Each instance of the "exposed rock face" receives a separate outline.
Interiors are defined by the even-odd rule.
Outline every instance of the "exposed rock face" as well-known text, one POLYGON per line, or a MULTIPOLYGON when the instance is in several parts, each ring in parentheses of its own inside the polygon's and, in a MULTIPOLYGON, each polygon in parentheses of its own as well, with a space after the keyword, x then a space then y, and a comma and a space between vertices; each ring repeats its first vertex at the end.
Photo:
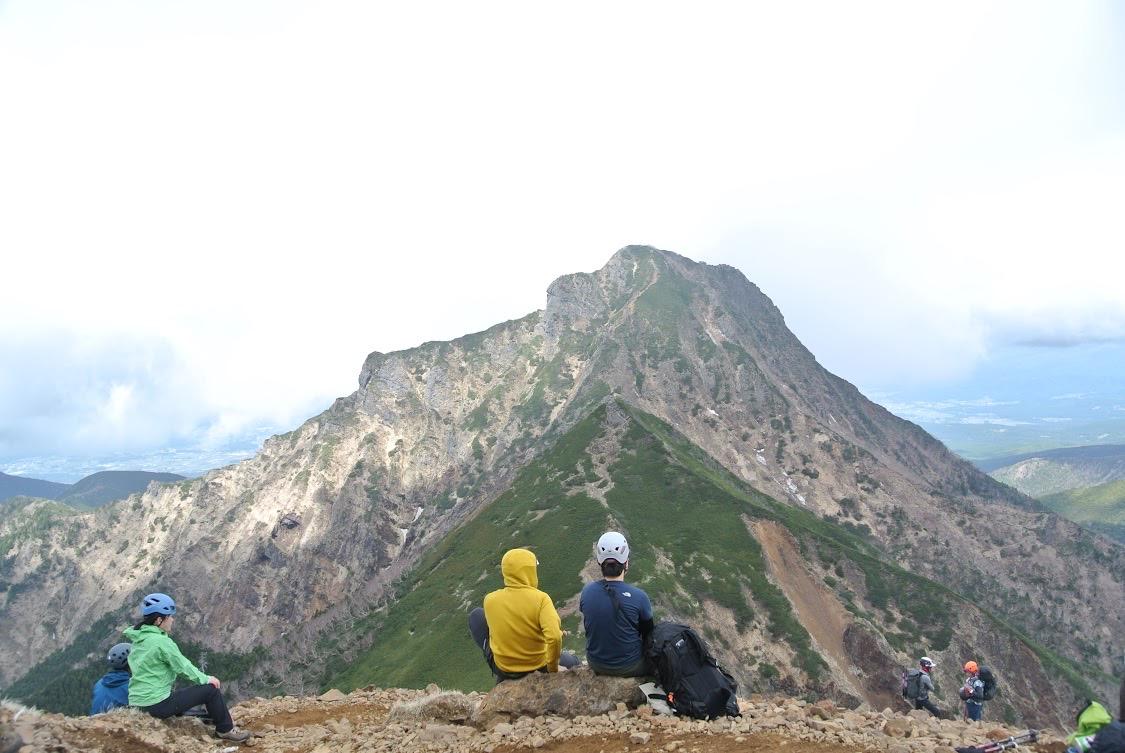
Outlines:
MULTIPOLYGON (((0 642, 0 686, 52 651, 81 637, 90 650, 112 642, 140 595, 150 590, 170 591, 181 602, 181 631, 216 650, 240 652, 264 646, 289 690, 314 689, 316 675, 284 664, 287 657, 306 656, 329 626, 364 615, 393 596, 392 585, 425 551, 506 489, 518 470, 610 394, 665 420, 738 477, 770 495, 866 533, 891 559, 975 599, 1066 656, 1113 673, 1125 652, 1125 559, 1120 548, 1050 514, 956 458, 922 430, 866 400, 853 386, 825 371, 787 328, 774 304, 733 267, 698 265, 673 253, 627 246, 596 273, 565 276, 551 285, 545 310, 456 340, 366 358, 356 391, 289 434, 272 437, 255 458, 180 484, 158 486, 94 512, 31 529, 36 504, 0 514, 0 539, 11 536, 0 556, 0 631, 17 639, 0 642), (1075 631, 1087 637, 1087 651, 1070 640, 1075 631)), ((979 635, 957 635, 956 649, 1013 653, 1015 648, 989 645, 987 624, 979 635)), ((855 632, 844 647, 874 672, 880 652, 855 632)), ((1035 680, 1027 692, 1047 702, 1050 684, 1035 680)))

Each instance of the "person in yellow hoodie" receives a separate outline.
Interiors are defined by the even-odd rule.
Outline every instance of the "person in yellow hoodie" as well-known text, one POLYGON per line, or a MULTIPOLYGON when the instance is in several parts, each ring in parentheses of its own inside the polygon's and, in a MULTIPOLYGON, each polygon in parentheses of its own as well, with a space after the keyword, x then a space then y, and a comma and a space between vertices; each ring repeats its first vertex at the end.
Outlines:
POLYGON ((476 644, 481 648, 497 682, 521 678, 533 672, 554 672, 577 665, 580 661, 573 653, 561 651, 562 636, 561 621, 549 595, 538 589, 537 560, 535 554, 525 548, 508 550, 502 559, 501 568, 505 586, 486 595, 482 608, 476 608, 470 615, 470 631, 476 644))

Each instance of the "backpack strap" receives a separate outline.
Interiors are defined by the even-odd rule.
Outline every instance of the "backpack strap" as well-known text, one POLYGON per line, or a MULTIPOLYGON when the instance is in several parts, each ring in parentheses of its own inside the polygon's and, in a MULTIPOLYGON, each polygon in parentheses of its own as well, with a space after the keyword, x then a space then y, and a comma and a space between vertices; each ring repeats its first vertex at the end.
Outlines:
POLYGON ((601 583, 602 587, 610 599, 614 606, 615 614, 621 611, 620 603, 618 597, 614 591, 609 585, 608 581, 602 578, 601 583))

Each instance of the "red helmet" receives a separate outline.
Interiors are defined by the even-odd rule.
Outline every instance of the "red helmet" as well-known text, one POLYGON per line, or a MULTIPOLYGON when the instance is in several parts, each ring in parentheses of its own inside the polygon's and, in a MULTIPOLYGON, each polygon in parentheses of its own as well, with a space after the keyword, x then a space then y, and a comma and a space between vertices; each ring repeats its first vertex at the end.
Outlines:
POLYGON ((975 661, 969 660, 964 665, 964 671, 968 673, 977 673, 979 669, 978 665, 975 661))

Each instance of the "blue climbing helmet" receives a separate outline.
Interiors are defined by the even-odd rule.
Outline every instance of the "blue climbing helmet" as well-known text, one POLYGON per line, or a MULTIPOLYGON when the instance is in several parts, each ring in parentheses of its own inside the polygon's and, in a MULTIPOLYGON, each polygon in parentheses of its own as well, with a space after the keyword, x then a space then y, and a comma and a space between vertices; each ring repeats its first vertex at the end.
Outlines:
POLYGON ((110 649, 107 655, 107 663, 111 669, 121 670, 127 668, 127 660, 131 650, 131 643, 124 642, 115 645, 110 649))
POLYGON ((154 593, 146 596, 142 601, 141 610, 142 616, 147 616, 155 614, 167 616, 176 614, 176 606, 174 600, 168 595, 161 593, 154 593))

